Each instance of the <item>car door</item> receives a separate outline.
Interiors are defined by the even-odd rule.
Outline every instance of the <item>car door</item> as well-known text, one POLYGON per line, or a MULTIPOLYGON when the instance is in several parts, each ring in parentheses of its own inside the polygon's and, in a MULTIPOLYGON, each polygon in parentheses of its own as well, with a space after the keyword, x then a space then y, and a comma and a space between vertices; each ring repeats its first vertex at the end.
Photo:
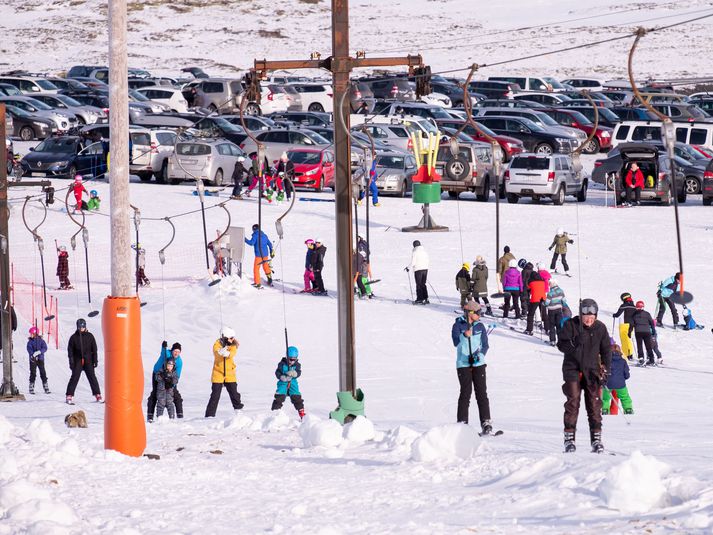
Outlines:
POLYGON ((505 124, 505 129, 503 133, 522 140, 524 145, 530 150, 536 145, 539 140, 533 134, 528 127, 521 122, 514 119, 504 120, 505 124))

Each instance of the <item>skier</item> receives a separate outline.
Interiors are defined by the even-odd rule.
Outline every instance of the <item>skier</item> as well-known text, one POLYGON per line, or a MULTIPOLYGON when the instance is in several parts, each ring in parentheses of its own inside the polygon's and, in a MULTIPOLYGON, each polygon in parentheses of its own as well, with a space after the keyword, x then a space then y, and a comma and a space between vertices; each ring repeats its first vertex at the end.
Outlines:
POLYGON ((549 282, 551 278, 551 274, 549 272, 546 267, 546 263, 543 261, 538 261, 536 265, 537 271, 541 278, 545 283, 545 291, 548 292, 549 290, 549 282))
POLYGON ((74 182, 72 188, 76 203, 75 207, 75 211, 82 211, 86 206, 82 199, 84 193, 88 193, 82 182, 82 176, 77 174, 74 178, 74 182))
POLYGON ((550 279, 550 288, 545 301, 545 307, 547 311, 549 340, 552 346, 556 346, 557 336, 558 332, 562 324, 563 312, 563 308, 566 304, 566 300, 564 292, 559 286, 555 279, 550 279))
POLYGON ((147 400, 147 421, 152 423, 157 402, 157 393, 158 389, 157 378, 157 374, 166 369, 166 363, 168 358, 173 358, 175 375, 176 377, 174 382, 172 399, 175 405, 177 418, 183 418, 183 400, 177 386, 182 370, 182 358, 181 356, 182 348, 180 343, 175 342, 169 351, 167 341, 162 341, 162 347, 160 355, 155 364, 152 371, 152 390, 147 400))
POLYGON ((233 329, 228 327, 222 327, 220 338, 214 342, 213 347, 214 362, 211 379, 212 384, 211 395, 205 413, 205 417, 215 417, 223 386, 227 390, 234 410, 241 410, 244 406, 241 402, 241 395, 237 390, 236 365, 234 360, 239 344, 235 337, 235 333, 233 329))
POLYGON ((539 272, 533 271, 530 277, 530 281, 528 287, 530 298, 528 305, 527 324, 525 334, 533 335, 534 325, 534 318, 536 311, 540 310, 540 315, 543 325, 547 329, 545 322, 544 303, 548 293, 548 289, 545 282, 542 278, 539 272))
POLYGON ((567 248, 567 244, 573 244, 574 242, 562 228, 558 228, 556 236, 554 238, 549 250, 555 249, 550 266, 550 270, 554 270, 557 274, 556 265, 558 256, 561 256, 561 261, 565 271, 568 275, 569 267, 566 260, 567 248))
POLYGON ((242 189, 245 178, 248 172, 243 163, 246 159, 240 155, 237 159, 234 169, 232 173, 233 189, 231 195, 231 199, 235 199, 238 200, 242 199, 242 189))
POLYGON ((90 190, 90 198, 88 202, 87 201, 87 206, 88 210, 93 211, 97 211, 100 209, 101 199, 99 198, 97 190, 90 190))
POLYGON ((281 195, 285 194, 288 201, 291 199, 292 192, 292 188, 284 186, 285 179, 288 179, 290 184, 294 185, 294 176, 295 172, 294 168, 294 164, 288 157, 287 153, 283 152, 275 170, 276 179, 278 191, 278 200, 282 200, 281 195))
POLYGON ((314 245, 314 251, 311 258, 312 266, 312 270, 314 274, 314 285, 315 287, 312 293, 314 295, 325 296, 329 294, 325 289, 322 273, 324 266, 324 257, 326 253, 326 248, 322 243, 321 238, 316 238, 314 245))
POLYGON ((705 326, 698 324, 693 318, 691 310, 685 305, 683 305, 683 313, 684 325, 683 330, 692 330, 701 329, 701 330, 705 328, 705 326))
POLYGON ((58 261, 56 275, 58 276, 60 283, 60 290, 74 289, 73 288, 68 277, 69 272, 68 261, 68 253, 64 245, 57 247, 58 261))
POLYGON ((623 321, 619 326, 619 331, 621 343, 621 351, 628 360, 633 360, 633 343, 628 333, 632 317, 636 309, 632 296, 629 292, 623 292, 620 297, 622 303, 617 311, 612 317, 617 318, 623 314, 623 321))
POLYGON ((357 287, 357 293, 360 299, 367 297, 371 300, 373 297, 373 293, 370 286, 368 276, 368 266, 366 256, 366 252, 353 251, 353 269, 355 274, 354 281, 357 287))
POLYGON ((611 373, 606 384, 602 390, 602 414, 606 415, 610 414, 610 409, 613 397, 611 391, 615 391, 619 400, 620 400, 625 414, 633 414, 633 404, 626 385, 626 380, 630 378, 630 371, 627 361, 622 357, 621 348, 617 344, 613 344, 611 352, 611 373))
POLYGON ((522 278, 520 272, 517 268, 517 261, 513 259, 509 262, 509 267, 505 272, 502 281, 504 293, 504 299, 503 318, 507 318, 511 304, 511 299, 515 314, 514 319, 521 319, 520 300, 520 296, 523 286, 522 278))
POLYGON ((364 236, 360 233, 357 237, 357 241, 356 245, 357 251, 365 257, 367 261, 367 266, 369 267, 368 276, 371 277, 370 260, 370 250, 369 245, 364 236))
MULTIPOLYGON (((368 182, 367 187, 371 195, 372 199, 372 205, 375 207, 379 207, 380 205, 378 198, 378 188, 376 182, 377 175, 376 172, 376 160, 374 160, 368 173, 368 182)), ((366 191, 361 188, 358 199, 358 204, 360 204, 366 195, 366 191)))
POLYGON ((472 297, 472 287, 469 264, 463 263, 461 268, 457 273, 455 279, 456 290, 460 292, 460 303, 461 309, 472 297))
POLYGON ((492 430, 489 402, 487 393, 485 356, 489 348, 487 329, 480 321, 480 304, 470 300, 464 307, 464 315, 457 318, 452 327, 452 341, 456 349, 456 362, 457 374, 460 386, 460 392, 458 400, 457 417, 457 422, 468 424, 470 398, 474 389, 479 412, 482 434, 490 434, 492 430))
POLYGON ((525 259, 520 259, 518 262, 518 266, 521 270, 521 276, 523 283, 523 290, 521 294, 521 308, 523 316, 528 311, 529 305, 529 297, 530 297, 528 284, 529 284, 534 268, 533 264, 525 259))
POLYGON ((644 177, 642 171, 640 170, 637 162, 632 162, 630 168, 625 175, 626 195, 626 206, 636 206, 640 205, 640 199, 641 191, 644 186, 644 177))
POLYGON ((413 268, 416 287, 416 300, 413 304, 419 304, 424 305, 429 304, 427 285, 427 278, 429 266, 429 258, 427 253, 419 240, 414 240, 410 265, 405 268, 406 273, 413 268))
POLYGON ((653 349, 652 338, 656 333, 656 325, 649 312, 644 309, 645 305, 643 301, 636 301, 636 310, 632 316, 631 323, 629 327, 628 335, 631 336, 632 331, 635 333, 637 348, 638 360, 640 366, 644 366, 648 364, 650 366, 656 365, 653 349), (646 349, 646 355, 648 362, 644 358, 644 345, 646 349))
POLYGON ((481 297, 486 307, 485 314, 491 316, 493 315, 491 306, 488 297, 487 281, 488 279, 488 268, 486 262, 482 256, 477 256, 474 265, 471 276, 473 297, 476 302, 480 304, 481 297))
POLYGON ((299 356, 298 348, 294 346, 289 346, 287 350, 287 356, 282 358, 278 364, 274 374, 278 379, 276 391, 272 405, 271 410, 275 411, 281 409, 288 395, 293 405, 298 412, 300 419, 303 419, 305 415, 304 404, 299 388, 298 379, 301 375, 301 365, 298 360, 299 356))
POLYGON ((156 372, 154 375, 157 386, 157 406, 156 410, 157 418, 161 418, 165 407, 168 411, 169 419, 174 419, 176 408, 174 402, 175 388, 178 381, 178 376, 175 367, 174 357, 170 356, 165 359, 165 367, 156 372))
POLYGON ((267 283, 270 287, 273 283, 272 276, 272 272, 269 263, 271 258, 274 258, 275 255, 272 243, 264 232, 260 229, 258 224, 252 225, 252 235, 250 239, 245 238, 244 240, 247 245, 252 245, 254 249, 254 281, 253 286, 257 288, 261 288, 260 267, 262 266, 264 272, 267 278, 267 283))
POLYGON ((84 372, 90 385, 91 391, 97 402, 102 402, 102 397, 99 385, 94 370, 98 366, 97 345, 93 334, 87 331, 86 322, 82 317, 76 321, 77 329, 70 338, 68 344, 68 350, 69 366, 72 373, 71 377, 67 386, 66 395, 66 404, 74 405, 73 397, 82 372, 84 372))
POLYGON ((672 294, 677 291, 680 280, 681 273, 676 273, 676 274, 660 282, 657 293, 658 303, 658 311, 656 319, 658 326, 663 327, 663 319, 666 308, 668 306, 671 312, 674 328, 678 325, 679 318, 677 310, 671 298, 672 294))
POLYGON ((144 248, 138 245, 136 251, 137 249, 138 261, 138 266, 136 272, 136 280, 138 286, 142 286, 150 287, 150 281, 147 277, 145 273, 146 258, 145 254, 146 252, 144 248))
POLYGON ((564 383, 562 389, 566 399, 564 406, 564 444, 565 452, 575 452, 575 441, 576 429, 582 391, 584 391, 585 405, 587 411, 592 452, 600 453, 604 450, 601 433, 602 427, 601 415, 602 403, 600 395, 600 387, 606 383, 611 367, 611 351, 609 334, 604 324, 597 320, 598 306, 594 299, 582 299, 580 306, 580 314, 567 321, 562 328, 557 346, 564 355, 562 369, 564 383))
POLYGON ((304 283, 304 289, 299 293, 308 293, 313 291, 314 287, 314 283, 315 277, 312 266, 312 257, 314 254, 314 240, 308 238, 305 242, 307 249, 305 260, 304 283))
POLYGON ((515 256, 510 252, 510 246, 505 246, 503 250, 504 252, 503 256, 498 259, 497 272, 498 276, 499 286, 502 287, 503 278, 505 273, 509 267, 511 260, 515 260, 515 256))
MULTIPOLYGON (((257 159, 257 155, 253 154, 251 157, 252 161, 249 173, 251 177, 251 181, 245 196, 249 197, 253 189, 257 186, 259 181, 261 184, 263 196, 267 197, 267 193, 269 189, 269 183, 271 179, 269 175, 270 167, 266 157, 264 158, 263 167, 263 173, 261 178, 260 175, 260 164, 257 159)), ((271 192, 268 201, 271 202, 271 192)))
POLYGON ((45 354, 47 350, 47 345, 40 335, 37 326, 32 326, 29 330, 29 336, 26 349, 28 353, 30 366, 29 389, 29 394, 35 394, 34 385, 38 368, 43 387, 46 394, 50 393, 45 367, 45 354))

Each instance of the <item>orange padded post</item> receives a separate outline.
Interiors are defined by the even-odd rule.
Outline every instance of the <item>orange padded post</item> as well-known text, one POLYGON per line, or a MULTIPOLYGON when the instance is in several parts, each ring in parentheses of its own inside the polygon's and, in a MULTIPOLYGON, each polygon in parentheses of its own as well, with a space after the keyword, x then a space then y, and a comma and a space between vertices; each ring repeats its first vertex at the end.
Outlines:
POLYGON ((106 401, 105 408, 105 448, 117 451, 126 455, 138 457, 142 455, 146 446, 146 432, 142 407, 142 402, 144 385, 141 351, 141 333, 140 300, 135 297, 109 297, 104 300, 102 312, 102 328, 104 340, 105 384, 106 401))

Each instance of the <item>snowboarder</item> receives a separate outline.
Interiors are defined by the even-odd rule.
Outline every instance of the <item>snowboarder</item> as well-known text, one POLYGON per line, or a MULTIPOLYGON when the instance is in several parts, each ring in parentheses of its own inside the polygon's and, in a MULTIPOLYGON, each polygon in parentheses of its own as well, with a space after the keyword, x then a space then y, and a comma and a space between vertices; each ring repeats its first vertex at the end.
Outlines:
POLYGON ((58 276, 60 283, 60 290, 74 289, 73 288, 68 277, 69 272, 68 261, 68 253, 64 245, 57 247, 58 261, 56 275, 58 276))
POLYGON ((520 272, 517 267, 517 260, 511 259, 508 268, 505 272, 502 280, 504 293, 504 299, 503 318, 507 318, 511 305, 511 300, 513 306, 516 320, 521 319, 520 300, 520 296, 523 286, 522 278, 520 272))
POLYGON ((640 205, 640 201, 641 191, 644 186, 644 177, 642 171, 640 170, 637 162, 632 162, 625 176, 626 196, 626 206, 636 206, 640 205))
POLYGON ((278 192, 278 200, 282 200, 281 195, 286 195, 288 202, 291 198, 292 192, 292 187, 286 186, 284 184, 288 178, 290 184, 294 185, 294 174, 295 176, 294 164, 288 157, 287 153, 283 152, 275 170, 276 180, 278 192))
POLYGON ((623 321, 619 326, 619 331, 621 343, 621 349, 624 356, 629 360, 633 360, 633 344, 631 339, 628 335, 632 317, 636 309, 635 304, 631 295, 629 292, 623 292, 620 297, 622 303, 617 311, 612 317, 617 318, 623 314, 623 321))
POLYGON ((505 273, 509 267, 510 261, 516 259, 514 255, 510 251, 510 246, 505 246, 503 250, 504 252, 503 256, 498 259, 497 271, 499 284, 500 288, 502 288, 502 284, 505 273))
POLYGON ((653 349, 652 338, 656 333, 656 325, 649 312, 644 309, 645 305, 644 301, 636 301, 636 310, 632 316, 628 334, 630 337, 633 331, 635 334, 637 347, 638 361, 640 366, 649 365, 656 365, 653 349), (644 346, 646 350, 647 361, 644 355, 644 346))
POLYGON ((456 290, 460 292, 460 303, 461 309, 466 303, 466 302, 472 299, 472 286, 470 272, 470 266, 468 263, 464 263, 461 268, 457 273, 455 279, 456 290))
POLYGON ((99 198, 97 190, 90 190, 90 198, 87 204, 87 209, 91 211, 99 211, 101 203, 101 199, 99 198))
POLYGON ((241 396, 237 389, 236 366, 234 359, 239 344, 235 337, 235 333, 233 329, 228 327, 223 327, 221 331, 220 338, 215 341, 213 347, 214 362, 211 379, 212 384, 211 395, 205 413, 205 417, 215 417, 223 386, 227 390, 234 410, 241 410, 244 406, 241 402, 241 396))
POLYGON ((298 360, 299 356, 298 348, 294 346, 289 346, 287 350, 287 356, 282 358, 278 364, 274 374, 278 379, 276 391, 272 405, 271 410, 277 410, 281 409, 288 395, 293 405, 298 412, 300 419, 305 417, 304 404, 299 388, 298 379, 301 375, 301 364, 298 360))
POLYGON ((582 391, 584 391, 585 406, 587 411, 592 451, 600 454, 604 449, 601 436, 602 424, 601 415, 602 403, 600 395, 600 387, 606 383, 611 367, 611 354, 610 337, 605 325, 597 319, 599 305, 591 298, 581 300, 579 314, 564 323, 557 346, 564 355, 562 369, 564 383, 562 389, 566 399, 564 406, 564 444, 565 452, 575 452, 575 435, 582 391))
POLYGON ((245 159, 243 156, 238 157, 232 174, 233 188, 231 195, 231 198, 237 200, 242 199, 242 189, 245 178, 248 172, 243 163, 245 159))
POLYGON ((663 327, 663 319, 666 308, 668 306, 671 312, 674 328, 678 325, 679 319, 677 310, 671 298, 674 292, 678 291, 678 287, 681 274, 677 272, 676 274, 660 282, 657 293, 658 303, 658 311, 656 319, 657 325, 663 327))
POLYGON ((46 394, 50 393, 45 367, 45 354, 47 350, 47 345, 40 335, 37 326, 32 326, 29 330, 29 336, 26 349, 28 353, 30 366, 29 389, 29 394, 35 394, 34 385, 38 368, 43 387, 46 394))
POLYGON ((82 200, 83 196, 83 193, 88 193, 82 182, 82 176, 77 174, 74 178, 74 182, 72 188, 76 203, 75 204, 75 211, 81 211, 87 207, 85 202, 82 200))
POLYGON ((157 387, 157 406, 156 410, 157 418, 161 418, 165 407, 168 411, 169 419, 174 419, 176 410, 174 402, 175 388, 178 381, 178 377, 175 368, 175 362, 173 356, 168 356, 165 361, 165 367, 154 374, 157 387))
POLYGON ((419 304, 424 305, 429 304, 427 285, 427 278, 429 266, 429 257, 427 253, 419 240, 414 240, 410 265, 404 269, 408 272, 413 269, 416 288, 416 300, 413 304, 419 304))
POLYGON ((566 304, 566 300, 564 292, 559 286, 555 279, 550 279, 550 289, 548 293, 544 304, 547 312, 548 322, 548 331, 550 343, 552 346, 556 345, 557 336, 562 324, 563 314, 563 309, 566 304))
POLYGON ((308 239, 304 242, 307 248, 305 260, 305 269, 303 277, 304 279, 304 288, 301 293, 308 293, 313 291, 315 277, 312 266, 312 258, 314 251, 315 242, 311 239, 308 239))
POLYGON ((530 281, 528 287, 530 298, 528 305, 527 324, 525 334, 532 335, 534 328, 534 319, 535 313, 539 310, 544 329, 548 329, 545 323, 546 316, 544 308, 544 303, 548 293, 548 288, 538 271, 533 271, 530 277, 530 281))
POLYGON ((258 224, 252 225, 252 234, 250 239, 245 238, 244 240, 247 245, 252 245, 254 249, 254 255, 255 255, 253 272, 254 278, 253 286, 257 288, 261 288, 260 268, 261 266, 267 278, 267 285, 272 286, 272 273, 269 262, 275 255, 272 243, 264 232, 260 229, 258 224))
POLYGON ((485 315, 493 315, 488 296, 487 279, 488 281, 488 268, 485 259, 481 256, 477 256, 474 265, 471 276, 473 297, 476 302, 480 304, 480 298, 486 306, 485 315))
POLYGON ((329 294, 325 289, 322 273, 324 266, 324 259, 326 252, 326 248, 322 243, 321 238, 316 238, 314 245, 314 251, 311 258, 312 266, 312 270, 314 274, 314 285, 315 287, 312 293, 314 295, 325 296, 329 294))
POLYGON ((683 305, 683 313, 684 325, 683 330, 692 330, 701 329, 701 330, 705 328, 705 326, 698 324, 693 318, 691 310, 685 305, 683 305))
POLYGON ((81 318, 76 321, 77 329, 70 338, 68 344, 68 349, 69 367, 72 372, 66 391, 66 400, 67 404, 74 404, 73 400, 76 388, 82 372, 84 372, 90 385, 92 394, 98 402, 102 402, 102 397, 99 385, 95 373, 95 369, 98 365, 97 345, 94 336, 87 329, 85 319, 81 318))
POLYGON ((173 358, 174 365, 175 381, 173 387, 172 399, 175 405, 177 418, 183 418, 183 400, 177 386, 182 370, 182 358, 181 356, 182 348, 180 343, 175 342, 169 351, 167 341, 162 341, 162 347, 160 355, 155 364, 152 371, 152 390, 147 400, 147 421, 152 422, 154 418, 154 414, 157 402, 157 393, 158 389, 157 374, 166 369, 166 363, 168 358, 173 358))
POLYGON ((574 242, 562 228, 558 228, 555 236, 549 250, 555 249, 550 266, 550 270, 554 270, 557 274, 556 265, 558 256, 561 256, 561 261, 566 274, 569 272, 569 267, 566 260, 567 248, 567 244, 573 244, 574 242))
POLYGON ((456 362, 457 374, 460 386, 460 392, 458 400, 457 417, 457 422, 468 424, 469 420, 469 409, 471 394, 474 389, 479 413, 482 434, 490 434, 492 430, 489 402, 487 393, 485 357, 489 348, 487 329, 480 321, 480 304, 470 300, 464 307, 464 315, 457 318, 452 327, 452 341, 456 349, 456 362))
POLYGON ((145 273, 146 260, 145 249, 138 244, 136 251, 137 250, 138 261, 137 265, 136 276, 137 285, 143 287, 143 286, 150 287, 150 281, 147 277, 145 273))
POLYGON ((621 402, 625 414, 633 414, 633 403, 628 391, 626 384, 626 380, 630 378, 630 370, 627 362, 622 356, 621 347, 613 343, 611 351, 611 373, 606 384, 602 390, 602 414, 606 415, 610 414, 610 409, 612 401, 612 390, 616 392, 617 397, 621 402))

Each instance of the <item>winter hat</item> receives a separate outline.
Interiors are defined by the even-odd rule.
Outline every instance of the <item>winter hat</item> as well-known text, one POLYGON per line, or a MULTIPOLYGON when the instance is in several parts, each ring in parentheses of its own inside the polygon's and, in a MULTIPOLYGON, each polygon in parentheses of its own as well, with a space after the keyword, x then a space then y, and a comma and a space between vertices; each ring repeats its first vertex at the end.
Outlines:
POLYGON ((639 310, 644 309, 645 305, 646 304, 642 301, 640 300, 636 302, 636 309, 639 310))
POLYGON ((479 304, 473 300, 471 300, 466 302, 466 303, 463 307, 464 310, 469 311, 480 312, 481 308, 480 304, 479 304))
POLYGON ((519 260, 517 264, 520 269, 524 269, 525 268, 527 264, 527 260, 523 258, 519 260))
POLYGON ((612 353, 616 353, 621 354, 621 349, 619 345, 615 343, 612 343, 611 346, 612 353))
POLYGON ((517 268, 518 262, 515 260, 513 259, 509 261, 509 267, 512 268, 517 268))
POLYGON ((66 246, 62 245, 63 246, 59 246, 59 248, 58 248, 60 252, 66 252, 66 246))
POLYGON ((221 336, 224 338, 235 338, 235 332, 232 328, 225 326, 224 326, 221 331, 221 336))
POLYGON ((303 242, 307 245, 311 245, 315 243, 316 242, 312 239, 308 239, 303 242))
POLYGON ((557 229, 557 235, 560 236, 564 235, 564 229, 560 227, 560 228, 557 229))
POLYGON ((464 262, 462 266, 465 270, 470 271, 470 264, 466 263, 465 264, 464 262))
POLYGON ((81 182, 83 177, 81 177, 83 176, 78 174, 76 175, 75 175, 74 179, 75 181, 79 181, 81 182))
POLYGON ((322 243, 322 239, 320 238, 318 238, 314 240, 315 245, 316 244, 318 243, 320 244, 322 243))
POLYGON ((413 247, 421 246, 421 242, 418 240, 414 240, 412 246, 413 244, 413 247))
POLYGON ((550 279, 549 283, 550 287, 558 287, 558 282, 554 279, 550 279))
POLYGON ((475 260, 476 265, 477 264, 481 264, 485 263, 485 261, 483 257, 479 255, 478 255, 475 260))
POLYGON ((171 351, 175 351, 173 350, 178 349, 180 352, 182 349, 181 344, 177 342, 176 342, 172 345, 171 350, 171 351))
POLYGON ((166 358, 165 363, 166 366, 170 365, 175 366, 175 359, 171 356, 166 358))
POLYGON ((253 224, 252 229, 254 231, 259 229, 259 225, 257 224, 253 224))
POLYGON ((510 248, 509 246, 505 246, 504 249, 504 253, 508 253, 510 252, 510 248))
POLYGON ((620 299, 625 302, 626 301, 632 300, 632 297, 630 293, 626 292, 625 292, 621 294, 620 299))
POLYGON ((284 152, 281 154, 281 158, 280 158, 282 162, 287 162, 288 160, 288 156, 286 152, 284 152))
POLYGON ((598 306, 595 300, 590 298, 586 298, 581 301, 580 306, 580 315, 598 315, 598 306))
POLYGON ((81 318, 76 321, 76 325, 78 330, 82 328, 86 328, 86 320, 82 318, 81 318))
POLYGON ((32 326, 31 328, 30 326, 29 333, 31 335, 37 335, 39 332, 37 327, 36 326, 32 326))

